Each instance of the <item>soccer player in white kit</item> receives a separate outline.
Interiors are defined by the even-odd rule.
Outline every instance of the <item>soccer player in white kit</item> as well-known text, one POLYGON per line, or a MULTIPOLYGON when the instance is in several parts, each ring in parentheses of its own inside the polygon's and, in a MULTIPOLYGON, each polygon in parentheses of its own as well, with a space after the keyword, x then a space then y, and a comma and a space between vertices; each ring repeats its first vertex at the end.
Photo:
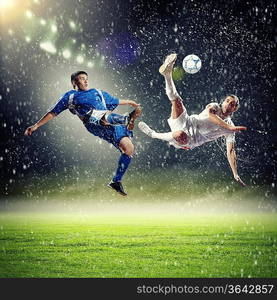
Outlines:
POLYGON ((191 115, 189 116, 183 104, 183 101, 176 89, 172 76, 172 72, 174 64, 178 56, 174 53, 167 56, 163 64, 159 69, 159 72, 165 77, 166 93, 171 103, 171 115, 168 121, 171 131, 164 133, 159 133, 150 128, 145 122, 139 122, 138 126, 142 132, 151 137, 169 142, 169 144, 181 149, 192 149, 207 142, 215 140, 220 137, 225 136, 227 148, 227 158, 229 163, 235 180, 243 186, 246 186, 239 176, 237 170, 237 166, 235 148, 235 132, 237 131, 246 130, 247 128, 243 126, 235 126, 231 119, 232 114, 239 109, 239 101, 238 97, 234 95, 228 95, 222 103, 223 104, 213 103, 208 104, 204 110, 200 114, 191 115))

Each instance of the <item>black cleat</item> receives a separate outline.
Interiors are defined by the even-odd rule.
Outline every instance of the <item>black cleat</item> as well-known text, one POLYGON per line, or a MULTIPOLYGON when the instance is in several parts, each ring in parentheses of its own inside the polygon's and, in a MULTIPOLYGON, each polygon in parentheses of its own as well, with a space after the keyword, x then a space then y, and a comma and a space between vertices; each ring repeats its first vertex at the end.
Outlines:
POLYGON ((128 130, 132 130, 134 129, 135 121, 141 114, 142 108, 141 110, 141 106, 137 106, 136 109, 131 112, 128 117, 128 121, 127 128, 128 130))
POLYGON ((115 182, 111 181, 107 186, 112 189, 114 190, 123 196, 127 196, 127 193, 125 193, 124 189, 121 183, 122 182, 115 182))

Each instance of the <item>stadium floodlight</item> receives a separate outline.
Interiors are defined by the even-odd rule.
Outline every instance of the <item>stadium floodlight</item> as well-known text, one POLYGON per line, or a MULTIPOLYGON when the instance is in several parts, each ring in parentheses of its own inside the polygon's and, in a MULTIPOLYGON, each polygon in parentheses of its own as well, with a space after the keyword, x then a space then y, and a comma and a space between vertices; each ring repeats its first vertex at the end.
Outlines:
POLYGON ((1 9, 13 7, 15 3, 14 4, 14 0, 0 0, 0 7, 1 9))

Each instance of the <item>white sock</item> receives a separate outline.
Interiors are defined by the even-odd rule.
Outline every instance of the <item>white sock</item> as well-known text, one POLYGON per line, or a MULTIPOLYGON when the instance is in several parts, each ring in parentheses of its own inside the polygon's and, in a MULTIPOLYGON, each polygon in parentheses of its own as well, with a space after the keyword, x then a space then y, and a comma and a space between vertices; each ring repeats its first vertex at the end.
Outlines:
POLYGON ((154 131, 152 133, 152 138, 154 138, 162 140, 169 142, 170 142, 174 140, 173 135, 173 133, 171 132, 162 133, 158 133, 154 131))
POLYGON ((177 91, 171 75, 165 75, 165 81, 166 89, 166 93, 168 97, 171 101, 175 100, 180 97, 177 91))

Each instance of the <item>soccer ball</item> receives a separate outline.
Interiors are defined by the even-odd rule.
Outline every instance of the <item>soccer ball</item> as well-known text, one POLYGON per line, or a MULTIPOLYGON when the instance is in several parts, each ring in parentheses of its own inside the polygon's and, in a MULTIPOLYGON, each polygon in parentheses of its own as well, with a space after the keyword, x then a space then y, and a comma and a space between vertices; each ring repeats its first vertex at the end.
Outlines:
POLYGON ((200 70, 202 65, 201 61, 199 57, 193 54, 189 54, 191 55, 187 55, 183 60, 182 67, 183 65, 184 70, 188 73, 192 74, 196 73, 200 70))

